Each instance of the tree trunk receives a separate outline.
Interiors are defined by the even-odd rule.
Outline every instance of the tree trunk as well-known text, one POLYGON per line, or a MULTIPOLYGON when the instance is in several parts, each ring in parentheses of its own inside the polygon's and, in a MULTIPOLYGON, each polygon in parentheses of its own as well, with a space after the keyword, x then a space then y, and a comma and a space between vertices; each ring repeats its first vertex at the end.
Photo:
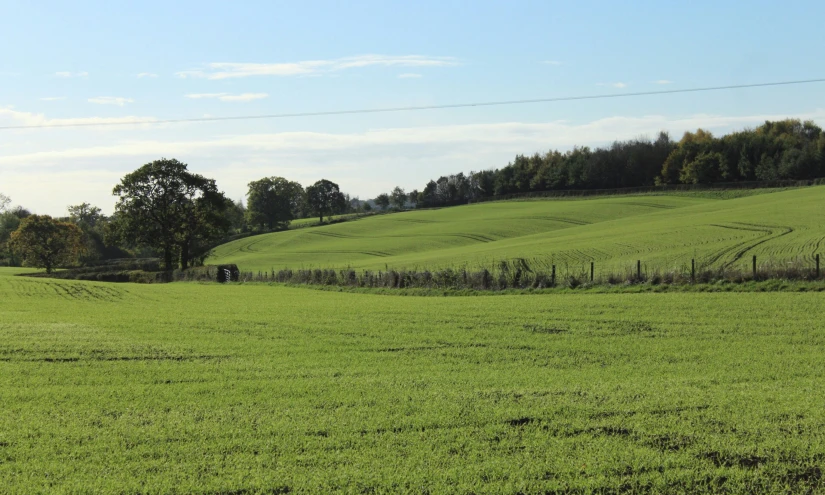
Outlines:
POLYGON ((323 214, 320 214, 319 223, 322 223, 323 221, 323 214))
POLYGON ((188 242, 184 242, 181 247, 181 269, 185 270, 188 266, 189 258, 189 246, 188 242))
POLYGON ((172 259, 172 251, 170 247, 165 247, 164 250, 164 255, 165 271, 169 272, 173 270, 172 259))

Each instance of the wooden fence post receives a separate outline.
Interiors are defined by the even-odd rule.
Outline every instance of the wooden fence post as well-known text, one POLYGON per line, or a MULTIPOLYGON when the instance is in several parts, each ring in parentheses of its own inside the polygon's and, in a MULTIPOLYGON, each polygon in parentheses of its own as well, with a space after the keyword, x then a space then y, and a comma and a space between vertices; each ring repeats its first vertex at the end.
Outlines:
POLYGON ((552 286, 555 286, 556 284, 556 267, 553 263, 552 267, 551 276, 551 282, 552 286))
POLYGON ((637 260, 637 279, 640 280, 641 280, 641 261, 639 260, 637 260))
POLYGON ((594 280, 594 262, 591 261, 590 268, 590 282, 593 282, 594 280))
POLYGON ((692 259, 691 262, 691 281, 694 282, 695 282, 695 259, 692 259))
POLYGON ((752 261, 752 265, 753 277, 756 278, 757 272, 757 259, 756 255, 753 255, 752 261))
POLYGON ((817 253, 815 258, 816 260, 816 277, 818 278, 820 275, 820 255, 818 254, 817 253))

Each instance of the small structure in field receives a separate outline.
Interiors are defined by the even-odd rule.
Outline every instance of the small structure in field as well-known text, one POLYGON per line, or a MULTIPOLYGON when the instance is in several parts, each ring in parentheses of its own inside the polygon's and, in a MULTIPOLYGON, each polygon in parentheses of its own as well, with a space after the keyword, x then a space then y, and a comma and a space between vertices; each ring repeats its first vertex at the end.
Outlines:
POLYGON ((240 272, 236 264, 229 264, 225 265, 217 265, 217 282, 221 283, 234 282, 239 281, 240 272))

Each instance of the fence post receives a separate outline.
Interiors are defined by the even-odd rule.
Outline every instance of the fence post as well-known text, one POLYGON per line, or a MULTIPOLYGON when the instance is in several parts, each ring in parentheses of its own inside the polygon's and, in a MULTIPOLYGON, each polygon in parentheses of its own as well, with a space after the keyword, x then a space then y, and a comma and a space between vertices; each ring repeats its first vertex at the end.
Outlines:
POLYGON ((692 259, 691 262, 691 282, 695 282, 695 259, 692 259))
POLYGON ((639 260, 637 260, 637 279, 640 280, 641 280, 641 261, 639 260))
POLYGON ((820 255, 818 254, 817 253, 815 258, 816 260, 816 277, 818 278, 820 275, 820 255))
POLYGON ((752 266, 753 276, 755 280, 757 273, 757 259, 756 255, 753 255, 752 262, 752 266))
POLYGON ((591 261, 590 268, 590 282, 593 282, 594 280, 594 262, 591 261))
POLYGON ((554 286, 556 285, 556 267, 553 263, 551 273, 551 285, 554 286))

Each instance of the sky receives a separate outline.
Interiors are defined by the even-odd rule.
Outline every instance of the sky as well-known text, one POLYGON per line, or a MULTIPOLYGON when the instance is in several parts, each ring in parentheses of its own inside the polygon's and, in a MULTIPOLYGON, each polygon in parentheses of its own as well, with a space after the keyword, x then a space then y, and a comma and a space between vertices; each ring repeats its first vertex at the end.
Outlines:
POLYGON ((124 175, 160 157, 183 160, 192 171, 214 179, 230 198, 243 199, 250 181, 277 175, 308 185, 324 177, 355 197, 369 199, 398 185, 407 190, 421 189, 429 179, 452 173, 503 167, 517 155, 590 146, 669 131, 674 138, 699 126, 718 134, 790 116, 825 124, 825 83, 725 91, 384 113, 334 115, 153 125, 158 120, 302 113, 626 93, 823 78, 825 3, 809 1, 579 2, 533 1, 275 1, 247 2, 173 1, 0 1, 0 127, 81 123, 142 122, 119 126, 0 129, 0 192, 37 214, 66 215, 66 206, 88 201, 111 214, 116 200, 111 191, 124 175))

